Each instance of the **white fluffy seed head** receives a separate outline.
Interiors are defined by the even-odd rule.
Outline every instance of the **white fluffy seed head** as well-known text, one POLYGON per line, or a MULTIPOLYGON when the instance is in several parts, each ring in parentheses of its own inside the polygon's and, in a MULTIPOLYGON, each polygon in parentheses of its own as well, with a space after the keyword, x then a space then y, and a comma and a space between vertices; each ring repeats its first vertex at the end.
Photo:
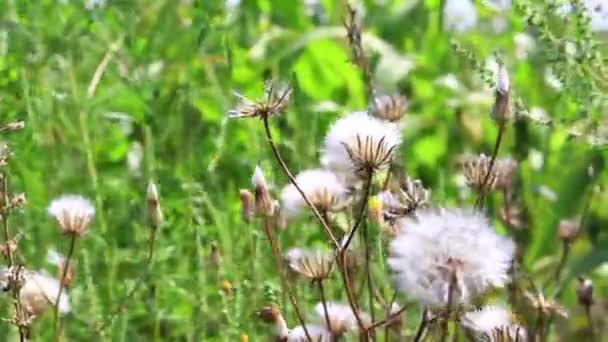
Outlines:
MULTIPOLYGON (((54 278, 42 272, 28 272, 25 276, 25 281, 20 290, 20 300, 23 305, 25 310, 30 314, 34 316, 40 316, 48 308, 53 306, 57 299, 60 287, 60 282, 54 278)), ((67 314, 70 310, 68 293, 64 290, 60 299, 58 309, 60 314, 67 314)))
POLYGON ((447 304, 450 285, 455 278, 456 282, 452 286, 452 302, 456 304, 465 303, 472 297, 479 295, 492 288, 504 286, 508 279, 507 273, 514 255, 515 245, 511 239, 497 234, 483 215, 472 210, 456 209, 428 209, 417 212, 417 221, 409 222, 406 229, 400 231, 390 247, 389 266, 394 273, 394 280, 397 287, 422 305, 429 307, 439 307, 447 304))
POLYGON ((88 227, 95 213, 95 209, 92 203, 87 199, 78 195, 65 195, 53 200, 48 207, 48 213, 56 219, 59 224, 61 232, 65 234, 73 234, 77 236, 83 235, 88 229, 88 227))
MULTIPOLYGON (((342 303, 330 302, 326 304, 330 327, 327 327, 327 323, 325 317, 325 310, 322 303, 317 304, 314 309, 317 321, 331 331, 332 335, 337 337, 342 336, 347 333, 355 330, 359 327, 355 316, 350 306, 342 303)), ((359 315, 365 327, 371 325, 371 317, 366 313, 360 311, 359 315)))
MULTIPOLYGON (((296 176, 296 182, 303 191, 306 196, 319 211, 331 212, 341 209, 347 204, 348 198, 348 190, 333 172, 320 169, 305 170, 296 176)), ((308 208, 308 206, 299 192, 292 184, 288 184, 281 192, 281 207, 284 213, 289 217, 296 216, 308 208)))
POLYGON ((374 117, 365 112, 355 112, 342 117, 332 125, 325 139, 321 160, 322 164, 337 175, 348 184, 357 181, 363 168, 370 168, 379 169, 387 167, 395 150, 401 142, 401 138, 398 126, 374 117))
MULTIPOLYGON (((330 332, 322 326, 310 324, 306 324, 306 329, 309 335, 313 342, 332 342, 332 337, 330 332)), ((305 331, 302 326, 297 326, 289 332, 289 335, 287 341, 290 342, 308 342, 309 340, 306 335, 305 331)))
POLYGON ((471 0, 446 0, 443 10, 444 22, 444 30, 457 33, 463 33, 471 30, 476 26, 478 18, 477 11, 474 4, 471 0))
POLYGON ((500 306, 494 305, 489 305, 479 310, 468 312, 462 316, 461 324, 464 328, 470 330, 475 334, 479 336, 484 340, 495 341, 494 336, 501 336, 500 341, 506 341, 525 340, 525 330, 514 322, 512 313, 508 310, 500 306))

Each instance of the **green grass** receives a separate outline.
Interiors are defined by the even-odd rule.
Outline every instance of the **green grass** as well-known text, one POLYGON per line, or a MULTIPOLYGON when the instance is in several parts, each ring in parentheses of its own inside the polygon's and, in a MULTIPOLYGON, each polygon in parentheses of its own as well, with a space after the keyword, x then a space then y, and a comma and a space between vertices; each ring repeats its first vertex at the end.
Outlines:
MULTIPOLYGON (((270 251, 257 220, 248 225, 241 221, 239 188, 249 188, 254 166, 261 164, 276 194, 288 182, 274 162, 259 120, 228 120, 225 113, 237 103, 234 90, 254 99, 262 95, 263 80, 271 77, 290 82, 295 90, 289 109, 271 119, 272 131, 292 171, 317 166, 320 144, 329 124, 345 112, 366 108, 365 87, 359 69, 349 62, 350 54, 342 28, 343 8, 339 1, 320 0, 321 16, 309 16, 303 1, 243 0, 237 9, 227 10, 223 1, 119 0, 88 10, 81 1, 28 1, 0 0, 0 124, 24 119, 27 128, 0 137, 13 151, 7 170, 12 191, 26 193, 28 204, 9 221, 13 233, 21 231, 20 258, 29 269, 55 270, 44 261, 48 248, 66 252, 68 240, 59 235, 55 222, 45 213, 49 201, 63 193, 79 193, 94 200, 97 213, 89 234, 77 243, 77 277, 69 293, 73 312, 64 318, 65 340, 166 341, 235 341, 244 333, 253 341, 267 341, 269 329, 254 316, 256 311, 276 300, 281 305, 280 283, 270 251), (167 219, 158 236, 155 259, 142 287, 99 338, 93 328, 108 318, 144 271, 149 231, 144 219, 145 189, 149 179, 159 184, 162 208, 167 219), (135 143, 142 145, 142 163, 131 171, 126 160, 135 143), (216 241, 224 259, 220 268, 209 264, 211 242, 216 241), (226 280, 234 287, 229 295, 220 289, 226 280)), ((398 155, 408 174, 423 181, 436 205, 463 206, 474 203, 474 195, 463 193, 456 183, 457 159, 464 152, 491 154, 496 130, 489 116, 492 99, 466 102, 469 93, 485 89, 479 70, 486 58, 498 53, 510 69, 515 97, 527 108, 542 107, 553 121, 547 126, 526 117, 509 127, 500 155, 512 155, 521 162, 516 196, 527 213, 530 225, 516 237, 525 248, 521 267, 541 283, 549 277, 558 261, 560 244, 555 235, 558 220, 582 214, 586 193, 597 185, 582 235, 574 244, 566 269, 563 301, 572 317, 551 336, 574 336, 586 327, 583 311, 576 303, 574 276, 583 275, 593 278, 599 313, 605 310, 608 279, 597 267, 608 259, 605 153, 606 74, 598 63, 555 52, 563 38, 584 43, 586 38, 575 26, 541 12, 559 43, 542 42, 525 60, 515 58, 513 35, 526 29, 543 37, 543 26, 530 27, 524 19, 530 9, 514 9, 505 15, 509 28, 498 34, 487 28, 494 12, 480 5, 480 28, 464 35, 449 35, 441 29, 440 1, 365 1, 364 45, 372 53, 378 90, 407 94, 411 105, 403 129, 404 143, 398 155), (544 82, 544 68, 555 60, 556 71, 564 81, 564 90, 555 91, 544 82), (436 81, 450 72, 462 82, 462 89, 454 92, 436 81), (552 189, 557 200, 543 196, 539 188, 552 189), (582 135, 572 138, 569 132, 582 125, 582 135), (464 48, 468 57, 451 46, 454 41, 464 48), (542 166, 535 169, 533 159, 541 155, 542 166), (594 168, 593 184, 586 171, 591 164, 594 168), (587 144, 589 137, 602 144, 587 144), (481 65, 471 65, 470 56, 481 65)), ((323 234, 312 218, 292 222, 280 236, 282 247, 323 245, 323 234)), ((52 340, 54 335, 52 313, 34 321, 33 340, 52 340)), ((318 299, 310 284, 298 283, 296 290, 309 314, 318 299)), ((489 197, 488 212, 502 233, 505 229, 497 218, 502 199, 497 194, 489 197)), ((345 301, 338 275, 333 274, 329 297, 345 301)), ((418 309, 407 310, 406 331, 411 335, 417 326, 418 309)), ((0 340, 16 339, 14 328, 2 322, 0 340)), ((3 317, 10 317, 10 299, 2 300, 3 317)), ((286 307, 289 326, 298 325, 292 311, 286 307)), ((378 277, 385 278, 385 269, 378 263, 378 277)), ((605 40, 595 50, 602 54, 605 40)))

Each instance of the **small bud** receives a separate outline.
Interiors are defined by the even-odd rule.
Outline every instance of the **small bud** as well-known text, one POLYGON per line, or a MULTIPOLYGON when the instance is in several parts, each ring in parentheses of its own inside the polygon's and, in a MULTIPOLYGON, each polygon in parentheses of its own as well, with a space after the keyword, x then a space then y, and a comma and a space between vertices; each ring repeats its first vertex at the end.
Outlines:
POLYGON ((558 229, 558 236, 563 242, 568 243, 572 242, 578 234, 580 228, 578 220, 572 219, 562 219, 559 224, 558 229))
POLYGON ((367 212, 368 218, 373 222, 377 224, 381 224, 383 222, 382 205, 382 201, 376 196, 371 196, 368 201, 367 212))
POLYGON ((269 217, 273 216, 275 207, 274 203, 270 195, 267 183, 262 171, 260 167, 256 166, 252 179, 252 181, 255 191, 255 208, 257 213, 261 215, 269 217))
POLYGON ((159 200, 159 196, 156 184, 152 182, 149 182, 147 188, 146 198, 147 218, 148 222, 153 229, 157 229, 161 225, 163 221, 163 216, 159 200))
POLYGON ((216 241, 212 241, 210 245, 210 249, 209 256, 208 256, 210 264, 216 268, 220 267, 222 263, 222 259, 223 259, 216 241))
POLYGON ((587 278, 579 277, 578 279, 579 283, 576 292, 579 304, 584 305, 582 306, 588 307, 593 304, 593 285, 591 280, 587 278))
POLYGON ((244 222, 249 223, 254 215, 254 196, 249 190, 245 189, 241 189, 239 193, 241 202, 242 214, 242 218, 244 222))
POLYGON ((510 80, 509 79, 508 73, 504 65, 500 64, 497 71, 496 78, 496 83, 495 100, 494 105, 492 109, 491 116, 497 123, 502 125, 508 121, 511 115, 509 105, 510 80))
POLYGON ((25 126, 25 122, 23 121, 14 121, 16 122, 12 122, 1 128, 0 131, 15 131, 21 129, 23 129, 25 126))
POLYGON ((374 109, 373 114, 380 119, 385 120, 391 122, 399 122, 406 112, 408 107, 408 102, 404 97, 396 95, 392 96, 383 95, 385 96, 379 96, 374 99, 374 109))

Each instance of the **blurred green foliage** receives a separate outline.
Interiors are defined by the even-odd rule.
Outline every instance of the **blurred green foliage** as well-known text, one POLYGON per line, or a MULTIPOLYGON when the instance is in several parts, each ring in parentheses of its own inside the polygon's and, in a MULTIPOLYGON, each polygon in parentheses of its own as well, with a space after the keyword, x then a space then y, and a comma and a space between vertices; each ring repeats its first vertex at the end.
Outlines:
MULTIPOLYGON (((267 328, 256 320, 255 311, 277 298, 278 281, 268 249, 256 225, 242 224, 237 189, 250 187, 250 177, 255 165, 260 162, 277 191, 286 182, 273 161, 257 120, 228 121, 224 113, 236 103, 235 91, 252 98, 261 97, 263 80, 271 77, 290 82, 296 91, 288 111, 272 120, 275 137, 292 170, 317 166, 318 148, 328 125, 342 113, 366 108, 365 89, 359 70, 351 63, 342 23, 344 4, 340 1, 243 0, 232 8, 220 0, 113 0, 91 6, 81 1, 40 0, 36 1, 0 0, 0 117, 3 124, 19 118, 26 121, 26 130, 1 137, 15 152, 9 165, 13 190, 27 193, 28 204, 22 214, 13 217, 12 228, 25 233, 19 249, 28 267, 52 269, 44 262, 48 248, 68 248, 44 210, 51 199, 62 193, 81 193, 95 200, 97 215, 92 231, 77 247, 78 274, 75 286, 69 291, 73 312, 64 320, 67 340, 90 340, 93 327, 110 314, 143 268, 148 230, 142 222, 145 184, 151 178, 160 184, 162 206, 168 221, 160 236, 151 280, 104 333, 105 340, 152 340, 234 341, 243 333, 253 341, 267 340, 267 328), (224 260, 220 269, 209 264, 210 242, 217 241, 224 260), (229 295, 220 288, 222 280, 235 287, 229 295)), ((492 152, 496 130, 489 116, 492 94, 482 75, 488 58, 497 56, 507 64, 522 117, 509 128, 500 155, 511 155, 519 159, 518 205, 525 209, 530 222, 519 238, 525 242, 524 270, 545 281, 558 261, 560 243, 555 236, 558 220, 582 214, 588 195, 592 198, 583 234, 573 247, 563 299, 575 318, 583 314, 575 302, 573 277, 582 273, 594 279, 598 299, 608 292, 607 269, 596 267, 608 261, 606 223, 608 219, 605 162, 606 73, 602 53, 606 41, 591 45, 597 37, 581 28, 577 20, 565 21, 549 14, 553 6, 518 0, 511 10, 497 11, 479 4, 479 23, 471 32, 454 35, 443 31, 440 0, 362 0, 365 49, 377 56, 374 76, 380 92, 407 94, 411 106, 403 129, 405 140, 399 154, 408 174, 423 180, 437 205, 471 205, 474 197, 458 185, 457 158, 464 153, 492 152), (536 47, 522 58, 515 35, 527 31, 536 47), (570 56, 559 47, 568 42, 590 48, 590 56, 570 56), (546 67, 552 67, 563 86, 557 89, 546 82, 546 67), (506 29, 494 30, 493 21, 502 18, 506 29), (541 108, 547 117, 537 117, 541 108)), ((292 223, 281 237, 284 247, 320 243, 321 233, 312 221, 292 223)), ((33 334, 46 341, 53 335, 52 318, 37 320, 33 334)), ((302 284, 299 294, 311 309, 316 296, 302 284)), ((497 215, 502 198, 491 197, 488 212, 497 215)), ((15 332, 3 323, 0 340, 8 340, 15 332)), ((414 329, 417 315, 415 311, 407 318, 408 329, 414 329)), ((570 327, 572 334, 583 325, 576 318, 570 327)), ((343 295, 337 285, 329 294, 338 299, 343 295)))

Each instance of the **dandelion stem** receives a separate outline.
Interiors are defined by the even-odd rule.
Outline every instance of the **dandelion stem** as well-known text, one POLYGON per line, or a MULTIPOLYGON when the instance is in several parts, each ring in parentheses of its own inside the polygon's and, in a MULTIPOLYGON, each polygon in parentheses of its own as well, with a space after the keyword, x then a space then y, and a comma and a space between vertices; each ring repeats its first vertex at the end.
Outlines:
POLYGON ((273 256, 275 258, 277 270, 279 274, 282 287, 282 293, 286 293, 294 310, 299 322, 303 329, 308 340, 312 341, 306 326, 305 320, 295 297, 292 293, 287 279, 285 273, 281 251, 273 236, 271 222, 268 217, 264 217, 263 224, 263 230, 269 242, 273 256))
POLYGON ((489 164, 488 169, 484 177, 475 206, 476 208, 481 209, 483 206, 484 199, 486 191, 486 187, 494 166, 500 146, 502 142, 506 126, 504 123, 500 123, 498 127, 498 131, 493 152, 489 164))
POLYGON ((69 246, 65 261, 63 266, 62 275, 60 281, 58 293, 55 301, 54 308, 55 334, 55 341, 59 341, 61 331, 60 327, 61 321, 59 317, 59 305, 61 297, 63 292, 65 280, 69 269, 70 269, 70 264, 76 245, 77 235, 71 233, 69 246))
POLYGON ((267 140, 270 146, 274 156, 277 162, 294 187, 295 187, 302 197, 306 203, 311 209, 325 231, 326 234, 336 248, 339 249, 340 245, 336 239, 330 228, 328 224, 321 214, 308 198, 298 184, 284 161, 281 156, 273 140, 268 121, 268 117, 263 117, 263 123, 267 140))
POLYGON ((373 175, 373 171, 368 170, 364 190, 364 195, 362 198, 358 215, 352 229, 351 229, 347 239, 342 248, 343 250, 347 250, 358 228, 364 219, 365 209, 366 211, 368 199, 371 189, 373 175))
POLYGON ((444 342, 447 338, 449 333, 448 324, 450 319, 453 303, 453 298, 454 288, 456 285, 457 280, 456 277, 456 272, 452 271, 450 280, 448 288, 448 295, 446 307, 445 316, 441 322, 441 336, 439 341, 444 342))
POLYGON ((323 280, 319 280, 318 283, 317 281, 321 300, 324 312, 324 315, 327 327, 328 330, 331 331, 331 323, 329 317, 325 292, 323 282, 323 280))
POLYGON ((422 312, 421 316, 421 320, 419 326, 418 326, 416 334, 413 340, 414 342, 418 342, 422 340, 424 334, 427 326, 428 324, 428 317, 427 319, 428 314, 428 310, 424 309, 422 312))

